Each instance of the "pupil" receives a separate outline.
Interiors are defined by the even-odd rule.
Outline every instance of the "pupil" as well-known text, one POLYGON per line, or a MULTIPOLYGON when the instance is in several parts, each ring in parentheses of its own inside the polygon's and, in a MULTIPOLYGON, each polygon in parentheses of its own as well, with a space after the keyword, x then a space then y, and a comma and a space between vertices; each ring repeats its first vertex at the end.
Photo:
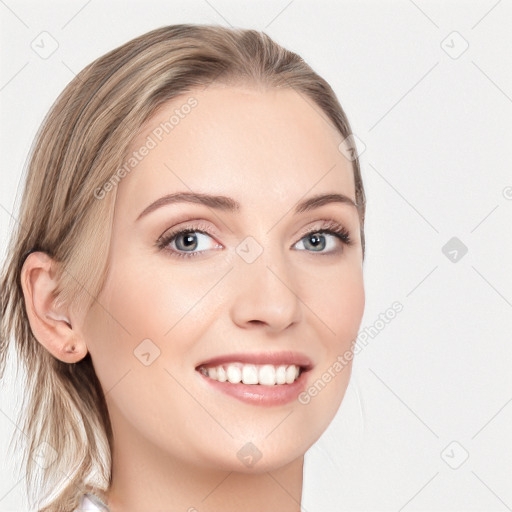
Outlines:
POLYGON ((321 248, 323 248, 322 240, 322 235, 316 234, 312 234, 314 235, 310 235, 309 240, 310 238, 310 242, 313 247, 317 248, 320 246, 322 246, 321 248), (311 240, 312 241, 314 242, 311 243, 311 240))
POLYGON ((194 246, 196 242, 195 242, 194 238, 196 237, 192 234, 187 234, 182 236, 185 242, 184 245, 187 248, 191 248, 191 246, 194 246))

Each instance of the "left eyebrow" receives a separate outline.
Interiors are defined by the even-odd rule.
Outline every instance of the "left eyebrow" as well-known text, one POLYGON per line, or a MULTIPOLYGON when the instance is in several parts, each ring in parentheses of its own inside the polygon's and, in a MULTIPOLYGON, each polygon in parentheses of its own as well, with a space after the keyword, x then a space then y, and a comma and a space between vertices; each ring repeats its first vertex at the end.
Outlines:
MULTIPOLYGON (((151 212, 163 206, 176 203, 192 203, 201 204, 214 209, 232 212, 238 212, 241 208, 240 203, 230 197, 219 195, 214 195, 186 192, 181 192, 166 195, 158 199, 146 207, 139 215, 136 220, 137 221, 151 212)), ((356 203, 350 198, 343 194, 336 193, 334 194, 319 194, 301 201, 295 207, 294 213, 297 214, 312 210, 333 202, 349 205, 357 209, 356 203)))
POLYGON ((332 194, 319 194, 311 197, 302 201, 296 205, 294 213, 297 214, 312 210, 319 207, 329 203, 339 203, 348 205, 358 209, 357 204, 349 197, 343 194, 336 193, 332 194))

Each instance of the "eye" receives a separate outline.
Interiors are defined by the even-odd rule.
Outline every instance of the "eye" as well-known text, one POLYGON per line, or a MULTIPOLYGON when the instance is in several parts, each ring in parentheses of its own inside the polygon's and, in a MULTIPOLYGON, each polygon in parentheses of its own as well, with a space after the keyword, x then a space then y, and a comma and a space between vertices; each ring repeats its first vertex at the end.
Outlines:
POLYGON ((159 249, 165 250, 170 252, 177 257, 190 257, 198 255, 213 248, 222 248, 223 246, 219 244, 208 245, 208 239, 213 240, 211 234, 201 229, 191 227, 187 227, 166 233, 156 242, 159 249))
POLYGON ((323 254, 339 252, 337 246, 340 243, 344 245, 352 245, 353 242, 347 229, 334 221, 327 221, 326 227, 319 229, 307 232, 296 245, 301 244, 303 249, 304 248, 308 250, 313 249, 309 252, 314 252, 323 254), (326 235, 330 236, 326 239, 326 235))
MULTIPOLYGON (((208 226, 188 226, 165 233, 157 240, 156 244, 159 249, 167 252, 179 258, 188 258, 200 255, 212 249, 223 249, 222 245, 214 241, 213 236, 209 231, 208 226)), ((343 245, 350 246, 354 243, 348 230, 343 226, 334 220, 326 221, 316 230, 310 230, 303 234, 300 240, 293 246, 301 250, 305 249, 309 252, 321 254, 327 254, 338 253, 342 250, 336 246, 343 245)))

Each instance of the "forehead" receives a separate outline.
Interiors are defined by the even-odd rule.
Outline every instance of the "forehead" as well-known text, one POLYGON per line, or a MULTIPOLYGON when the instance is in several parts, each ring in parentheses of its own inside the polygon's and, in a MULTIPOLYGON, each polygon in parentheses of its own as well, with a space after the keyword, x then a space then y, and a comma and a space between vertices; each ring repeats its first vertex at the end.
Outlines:
POLYGON ((248 207, 275 200, 292 205, 308 192, 341 192, 355 200, 354 181, 352 165, 338 149, 342 136, 319 107, 310 99, 292 89, 264 89, 213 85, 204 90, 196 90, 173 99, 162 106, 145 124, 130 144, 126 160, 132 159, 133 168, 119 185, 118 200, 122 203, 128 200, 140 207, 164 194, 179 191, 189 191, 230 195, 248 207))

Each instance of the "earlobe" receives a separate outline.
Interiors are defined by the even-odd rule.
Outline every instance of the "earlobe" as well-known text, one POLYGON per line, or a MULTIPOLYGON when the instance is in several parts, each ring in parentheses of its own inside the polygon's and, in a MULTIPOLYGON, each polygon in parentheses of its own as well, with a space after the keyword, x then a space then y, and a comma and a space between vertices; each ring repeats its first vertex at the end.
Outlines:
POLYGON ((21 275, 21 285, 23 290, 26 310, 32 331, 36 339, 56 358, 67 363, 74 363, 82 359, 87 353, 87 347, 79 332, 78 327, 70 316, 71 312, 63 306, 57 307, 54 294, 58 284, 55 278, 54 266, 58 264, 46 253, 37 251, 28 255, 22 268, 21 275))

